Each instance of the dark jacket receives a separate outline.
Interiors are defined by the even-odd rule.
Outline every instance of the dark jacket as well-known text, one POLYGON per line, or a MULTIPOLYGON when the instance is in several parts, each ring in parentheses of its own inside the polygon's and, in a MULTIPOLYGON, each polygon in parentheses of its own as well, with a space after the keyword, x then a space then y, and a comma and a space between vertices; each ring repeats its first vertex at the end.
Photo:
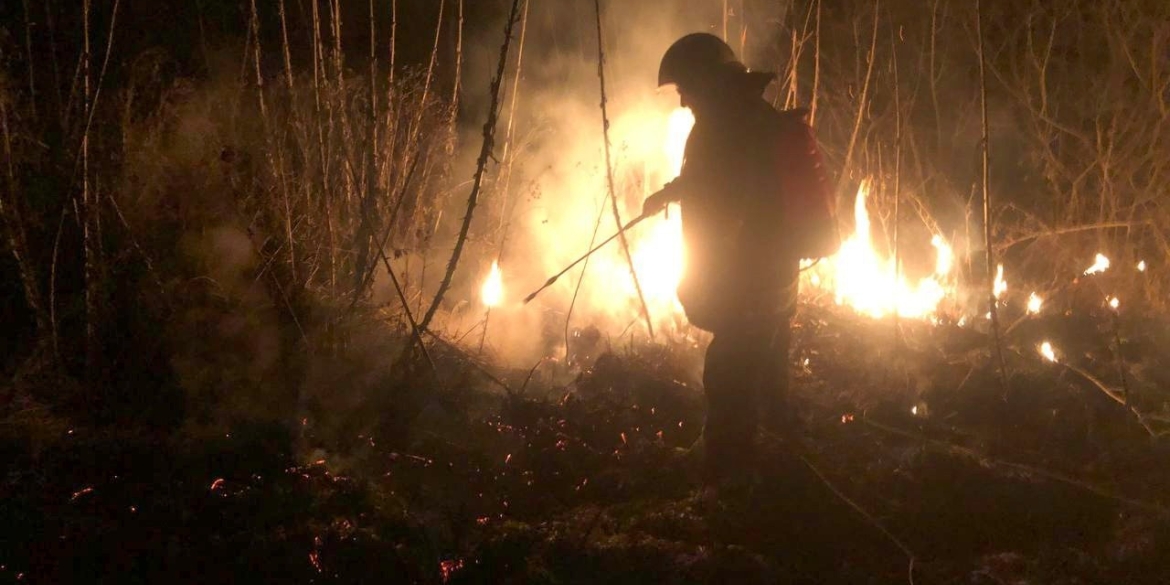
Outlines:
POLYGON ((792 114, 775 110, 759 96, 732 99, 714 111, 699 117, 687 143, 679 182, 684 193, 680 201, 686 260, 686 267, 678 293, 691 324, 712 331, 739 326, 746 322, 779 316, 791 311, 795 303, 799 261, 788 241, 783 199, 779 183, 779 135, 792 114))

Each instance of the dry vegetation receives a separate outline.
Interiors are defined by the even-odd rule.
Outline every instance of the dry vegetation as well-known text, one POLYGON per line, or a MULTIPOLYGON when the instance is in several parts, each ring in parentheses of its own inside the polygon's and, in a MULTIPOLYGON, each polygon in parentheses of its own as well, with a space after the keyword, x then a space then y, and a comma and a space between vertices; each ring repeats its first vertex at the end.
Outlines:
MULTIPOLYGON (((1169 571, 1164 429, 1170 421, 1170 344, 1164 323, 1170 284, 1170 198, 1170 4, 1156 0, 982 2, 986 89, 978 81, 975 2, 791 2, 777 31, 752 22, 740 35, 778 34, 779 105, 809 105, 844 199, 863 176, 876 179, 876 222, 890 247, 942 233, 963 244, 960 270, 973 298, 986 298, 981 194, 990 193, 991 253, 1013 271, 1013 294, 1038 289, 1056 309, 1045 319, 1028 319, 1015 296, 1001 318, 1007 377, 997 379, 985 330, 909 324, 896 341, 890 327, 811 305, 802 308, 794 354, 804 430, 770 447, 780 462, 759 491, 714 520, 689 501, 687 469, 671 456, 697 436, 701 421, 693 348, 648 345, 609 354, 584 371, 492 363, 469 341, 433 333, 460 302, 436 292, 475 278, 466 268, 497 256, 516 145, 500 87, 519 82, 517 51, 492 30, 492 98, 460 108, 462 72, 464 1, 446 0, 439 28, 427 30, 425 58, 396 62, 401 23, 379 2, 251 0, 239 12, 241 38, 198 49, 203 68, 186 68, 163 48, 123 55, 118 1, 66 6, 26 0, 1 8, 0 41, 0 218, 3 283, 0 450, 12 462, 0 491, 0 518, 11 526, 0 540, 1 580, 23 573, 61 582, 126 571, 154 577, 199 571, 211 582, 259 574, 291 581, 366 580, 560 582, 616 575, 626 581, 706 582, 747 571, 766 583, 787 574, 892 583, 906 580, 906 555, 924 583, 1085 582, 1123 574, 1128 582, 1162 582, 1169 571), (1039 362, 1034 344, 1050 337, 1064 350, 1063 366, 1039 362), (986 98, 990 178, 981 183, 981 98, 986 98), (822 549, 802 559, 783 527, 789 523, 822 549), (1116 269, 1092 279, 1081 275, 1097 252, 1107 253, 1116 269), (851 495, 862 516, 827 491, 808 495, 825 481, 851 495), (1125 299, 1121 317, 1103 305, 1106 294, 1125 299), (468 246, 459 263, 449 257, 455 238, 468 246), (481 138, 465 131, 495 117, 481 138), (209 569, 201 559, 235 558, 209 569)), ((499 21, 528 15, 528 2, 504 2, 492 13, 499 21)), ((608 347, 583 341, 569 351, 593 358, 608 347)), ((403 0, 402 13, 435 15, 403 0)))

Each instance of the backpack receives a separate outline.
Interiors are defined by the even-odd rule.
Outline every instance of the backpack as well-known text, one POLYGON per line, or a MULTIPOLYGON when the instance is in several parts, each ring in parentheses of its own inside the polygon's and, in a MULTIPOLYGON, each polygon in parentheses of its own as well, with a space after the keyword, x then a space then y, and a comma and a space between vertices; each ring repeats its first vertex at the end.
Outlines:
POLYGON ((826 173, 823 161, 813 129, 807 122, 808 109, 796 109, 783 112, 777 139, 777 163, 788 241, 799 258, 813 260, 831 256, 837 252, 841 243, 837 225, 835 197, 826 173))

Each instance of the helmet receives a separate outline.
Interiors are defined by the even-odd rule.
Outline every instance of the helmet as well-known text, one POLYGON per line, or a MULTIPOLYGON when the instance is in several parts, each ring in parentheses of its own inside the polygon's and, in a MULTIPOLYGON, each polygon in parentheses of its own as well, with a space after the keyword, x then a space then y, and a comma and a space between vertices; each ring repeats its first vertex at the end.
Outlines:
POLYGON ((738 60, 731 47, 718 37, 707 33, 693 33, 683 37, 668 48, 661 61, 658 78, 659 87, 670 84, 691 87, 713 78, 719 70, 729 65, 742 69, 743 65, 738 60))

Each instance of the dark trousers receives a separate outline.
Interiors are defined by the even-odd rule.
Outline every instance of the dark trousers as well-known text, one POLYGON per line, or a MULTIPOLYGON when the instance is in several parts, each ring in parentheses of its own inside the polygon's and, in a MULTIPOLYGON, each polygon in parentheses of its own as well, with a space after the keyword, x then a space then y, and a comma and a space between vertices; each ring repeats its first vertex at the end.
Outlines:
POLYGON ((706 451, 705 460, 707 479, 713 481, 747 473, 755 464, 755 441, 758 425, 772 426, 780 423, 786 408, 789 375, 788 360, 790 337, 790 315, 775 318, 766 318, 717 329, 706 353, 703 380, 708 409, 704 434, 706 451))

